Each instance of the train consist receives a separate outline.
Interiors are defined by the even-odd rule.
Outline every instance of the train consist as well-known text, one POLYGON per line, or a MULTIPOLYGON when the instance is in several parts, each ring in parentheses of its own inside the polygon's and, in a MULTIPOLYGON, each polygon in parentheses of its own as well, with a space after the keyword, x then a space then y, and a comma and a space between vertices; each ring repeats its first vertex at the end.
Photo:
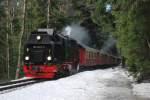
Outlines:
POLYGON ((100 51, 89 47, 77 42, 77 41, 73 39, 68 37, 61 34, 54 34, 52 29, 38 29, 40 30, 34 32, 30 35, 28 40, 25 45, 24 50, 24 64, 23 68, 24 74, 26 77, 43 78, 53 78, 57 75, 70 75, 74 74, 79 71, 79 70, 82 66, 82 68, 89 66, 89 67, 98 66, 100 67, 104 65, 110 66, 108 65, 118 65, 120 62, 120 58, 115 57, 111 55, 101 53, 100 51))

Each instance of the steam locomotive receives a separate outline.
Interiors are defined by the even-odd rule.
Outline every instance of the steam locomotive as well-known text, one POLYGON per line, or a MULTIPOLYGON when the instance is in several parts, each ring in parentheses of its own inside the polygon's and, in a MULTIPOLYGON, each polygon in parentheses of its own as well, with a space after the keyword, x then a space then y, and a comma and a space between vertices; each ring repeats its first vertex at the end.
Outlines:
POLYGON ((63 35, 54 33, 52 29, 38 29, 38 31, 32 32, 27 41, 24 48, 24 64, 23 68, 24 74, 26 77, 40 78, 49 78, 49 79, 53 78, 58 75, 70 75, 74 74, 78 72, 80 68, 83 68, 88 66, 93 67, 93 66, 97 66, 101 67, 101 65, 116 65, 120 63, 120 58, 115 57, 111 55, 101 53, 100 51, 89 47, 82 44, 73 39, 63 35))

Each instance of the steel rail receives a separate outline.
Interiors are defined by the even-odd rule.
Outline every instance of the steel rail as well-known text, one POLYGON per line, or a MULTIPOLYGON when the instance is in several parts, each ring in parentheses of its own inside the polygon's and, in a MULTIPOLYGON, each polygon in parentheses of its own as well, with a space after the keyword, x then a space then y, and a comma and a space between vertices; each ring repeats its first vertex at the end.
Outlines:
POLYGON ((6 82, 4 82, 0 83, 0 87, 3 86, 15 84, 23 82, 31 81, 32 80, 37 80, 35 79, 24 79, 22 80, 17 80, 6 82))
MULTIPOLYGON (((48 81, 47 79, 39 79, 39 80, 38 79, 34 79, 34 80, 33 79, 32 80, 30 79, 30 80, 28 80, 28 81, 26 80, 26 81, 22 81, 20 83, 17 81, 17 83, 15 83, 13 82, 13 84, 7 83, 7 85, 5 84, 5 85, 2 85, 0 86, 0 92, 3 91, 14 89, 19 87, 27 86, 27 85, 35 84, 35 83, 40 83, 40 82, 48 81)), ((2 94, 0 93, 0 94, 2 94)))

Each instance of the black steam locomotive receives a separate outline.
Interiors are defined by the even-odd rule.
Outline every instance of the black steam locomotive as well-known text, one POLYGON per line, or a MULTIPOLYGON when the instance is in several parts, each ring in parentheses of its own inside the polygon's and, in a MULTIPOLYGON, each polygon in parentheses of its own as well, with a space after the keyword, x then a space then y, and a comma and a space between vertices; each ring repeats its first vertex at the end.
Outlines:
POLYGON ((75 40, 72 39, 62 35, 63 34, 55 34, 52 29, 39 29, 38 31, 32 32, 26 44, 25 43, 24 54, 24 70, 25 76, 30 77, 45 78, 49 78, 54 77, 54 74, 59 71, 62 72, 63 72, 63 70, 68 71, 70 70, 66 68, 66 65, 70 64, 72 65, 76 65, 79 63, 79 59, 78 57, 79 55, 78 46, 75 40))

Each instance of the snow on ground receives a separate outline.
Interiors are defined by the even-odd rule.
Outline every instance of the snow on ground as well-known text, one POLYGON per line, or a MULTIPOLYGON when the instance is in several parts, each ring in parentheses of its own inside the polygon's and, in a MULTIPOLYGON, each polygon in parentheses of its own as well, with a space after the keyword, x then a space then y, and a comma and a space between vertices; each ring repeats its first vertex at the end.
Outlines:
POLYGON ((133 87, 133 91, 135 95, 138 95, 142 97, 146 98, 150 100, 150 83, 143 83, 139 84, 134 84, 133 87))
POLYGON ((75 75, 57 80, 46 82, 40 83, 33 85, 27 87, 22 89, 11 92, 5 94, 1 94, 0 96, 0 100, 142 100, 144 99, 140 99, 134 95, 133 96, 132 86, 130 81, 125 73, 125 71, 120 68, 117 68, 113 69, 109 68, 109 69, 100 70, 88 71, 82 72, 75 75))
POLYGON ((134 81, 136 81, 129 73, 129 72, 124 69, 123 71, 122 69, 123 73, 122 74, 127 78, 129 79, 132 84, 131 83, 132 87, 132 90, 134 95, 138 96, 140 99, 141 100, 150 100, 150 83, 141 83, 139 84, 134 81))

